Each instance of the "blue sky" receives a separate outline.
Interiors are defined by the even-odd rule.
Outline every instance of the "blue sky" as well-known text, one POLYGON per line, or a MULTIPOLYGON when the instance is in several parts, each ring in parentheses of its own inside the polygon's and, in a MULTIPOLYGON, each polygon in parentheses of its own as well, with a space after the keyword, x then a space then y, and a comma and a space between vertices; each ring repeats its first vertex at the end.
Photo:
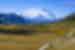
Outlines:
POLYGON ((24 9, 31 8, 44 8, 48 10, 48 11, 52 11, 56 16, 61 17, 66 15, 72 12, 75 12, 75 0, 0 0, 0 12, 5 12, 3 13, 8 12, 18 12, 24 9))

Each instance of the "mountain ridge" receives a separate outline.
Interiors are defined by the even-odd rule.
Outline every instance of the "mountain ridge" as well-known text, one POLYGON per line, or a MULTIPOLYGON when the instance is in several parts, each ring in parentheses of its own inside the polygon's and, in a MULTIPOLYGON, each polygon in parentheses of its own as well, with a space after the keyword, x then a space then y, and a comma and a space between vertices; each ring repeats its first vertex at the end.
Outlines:
POLYGON ((36 18, 34 19, 29 19, 24 16, 16 14, 17 13, 12 13, 6 14, 2 13, 2 15, 0 12, 0 24, 25 24, 38 23, 51 22, 55 21, 51 18, 52 19, 47 19, 40 15, 36 18))
POLYGON ((11 14, 0 14, 0 24, 26 24, 30 22, 28 19, 21 18, 23 17, 14 13, 9 13, 11 14))

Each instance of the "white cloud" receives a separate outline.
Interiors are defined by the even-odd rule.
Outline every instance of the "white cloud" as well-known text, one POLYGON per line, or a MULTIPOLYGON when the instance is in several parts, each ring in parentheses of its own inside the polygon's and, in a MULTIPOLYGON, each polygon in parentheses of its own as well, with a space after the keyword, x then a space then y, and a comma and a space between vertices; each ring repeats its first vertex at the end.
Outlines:
POLYGON ((22 14, 21 12, 22 15, 27 17, 28 18, 36 18, 40 15, 46 18, 48 17, 49 13, 48 12, 43 10, 44 9, 38 8, 31 8, 23 10, 22 14))

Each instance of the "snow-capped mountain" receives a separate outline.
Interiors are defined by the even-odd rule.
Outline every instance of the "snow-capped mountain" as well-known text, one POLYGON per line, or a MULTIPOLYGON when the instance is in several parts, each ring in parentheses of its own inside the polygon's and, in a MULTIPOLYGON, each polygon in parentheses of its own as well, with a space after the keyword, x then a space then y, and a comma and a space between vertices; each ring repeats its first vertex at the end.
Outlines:
POLYGON ((21 16, 14 13, 9 13, 11 14, 0 14, 0 24, 24 24, 35 23, 39 23, 49 21, 47 22, 52 22, 53 19, 54 22, 54 17, 52 20, 52 18, 48 19, 47 19, 40 15, 36 18, 30 19, 31 18, 27 19, 29 18, 25 18, 25 16, 21 16))
POLYGON ((56 20, 56 17, 54 13, 53 15, 53 12, 46 10, 48 9, 40 8, 42 9, 36 8, 31 8, 29 9, 23 10, 23 12, 21 12, 21 14, 23 18, 31 20, 31 21, 36 23, 37 22, 43 22, 47 21, 52 22, 56 20))
POLYGON ((52 22, 56 20, 56 17, 51 13, 48 14, 48 11, 43 9, 44 10, 40 10, 32 9, 33 10, 28 10, 27 14, 25 11, 23 16, 23 14, 20 15, 15 13, 7 13, 9 14, 5 13, 7 14, 3 13, 0 13, 0 24, 26 24, 35 23, 48 22, 52 22), (26 14, 25 15, 25 13, 26 13, 26 14))
POLYGON ((35 23, 48 22, 52 22, 56 21, 56 16, 51 12, 50 12, 46 9, 42 9, 30 8, 31 9, 22 10, 24 11, 19 13, 21 14, 13 13, 0 13, 0 24, 24 24, 35 23))

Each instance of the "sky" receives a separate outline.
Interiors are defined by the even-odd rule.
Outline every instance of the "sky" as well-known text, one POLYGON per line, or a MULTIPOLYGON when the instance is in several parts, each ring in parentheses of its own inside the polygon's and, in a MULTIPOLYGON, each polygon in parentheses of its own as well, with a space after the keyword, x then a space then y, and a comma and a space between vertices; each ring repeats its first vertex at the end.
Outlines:
POLYGON ((22 13, 22 11, 25 11, 27 9, 33 8, 40 9, 38 8, 47 9, 48 12, 52 13, 58 18, 65 16, 73 12, 75 12, 75 0, 0 0, 0 13, 4 13, 13 12, 18 13, 22 13))

